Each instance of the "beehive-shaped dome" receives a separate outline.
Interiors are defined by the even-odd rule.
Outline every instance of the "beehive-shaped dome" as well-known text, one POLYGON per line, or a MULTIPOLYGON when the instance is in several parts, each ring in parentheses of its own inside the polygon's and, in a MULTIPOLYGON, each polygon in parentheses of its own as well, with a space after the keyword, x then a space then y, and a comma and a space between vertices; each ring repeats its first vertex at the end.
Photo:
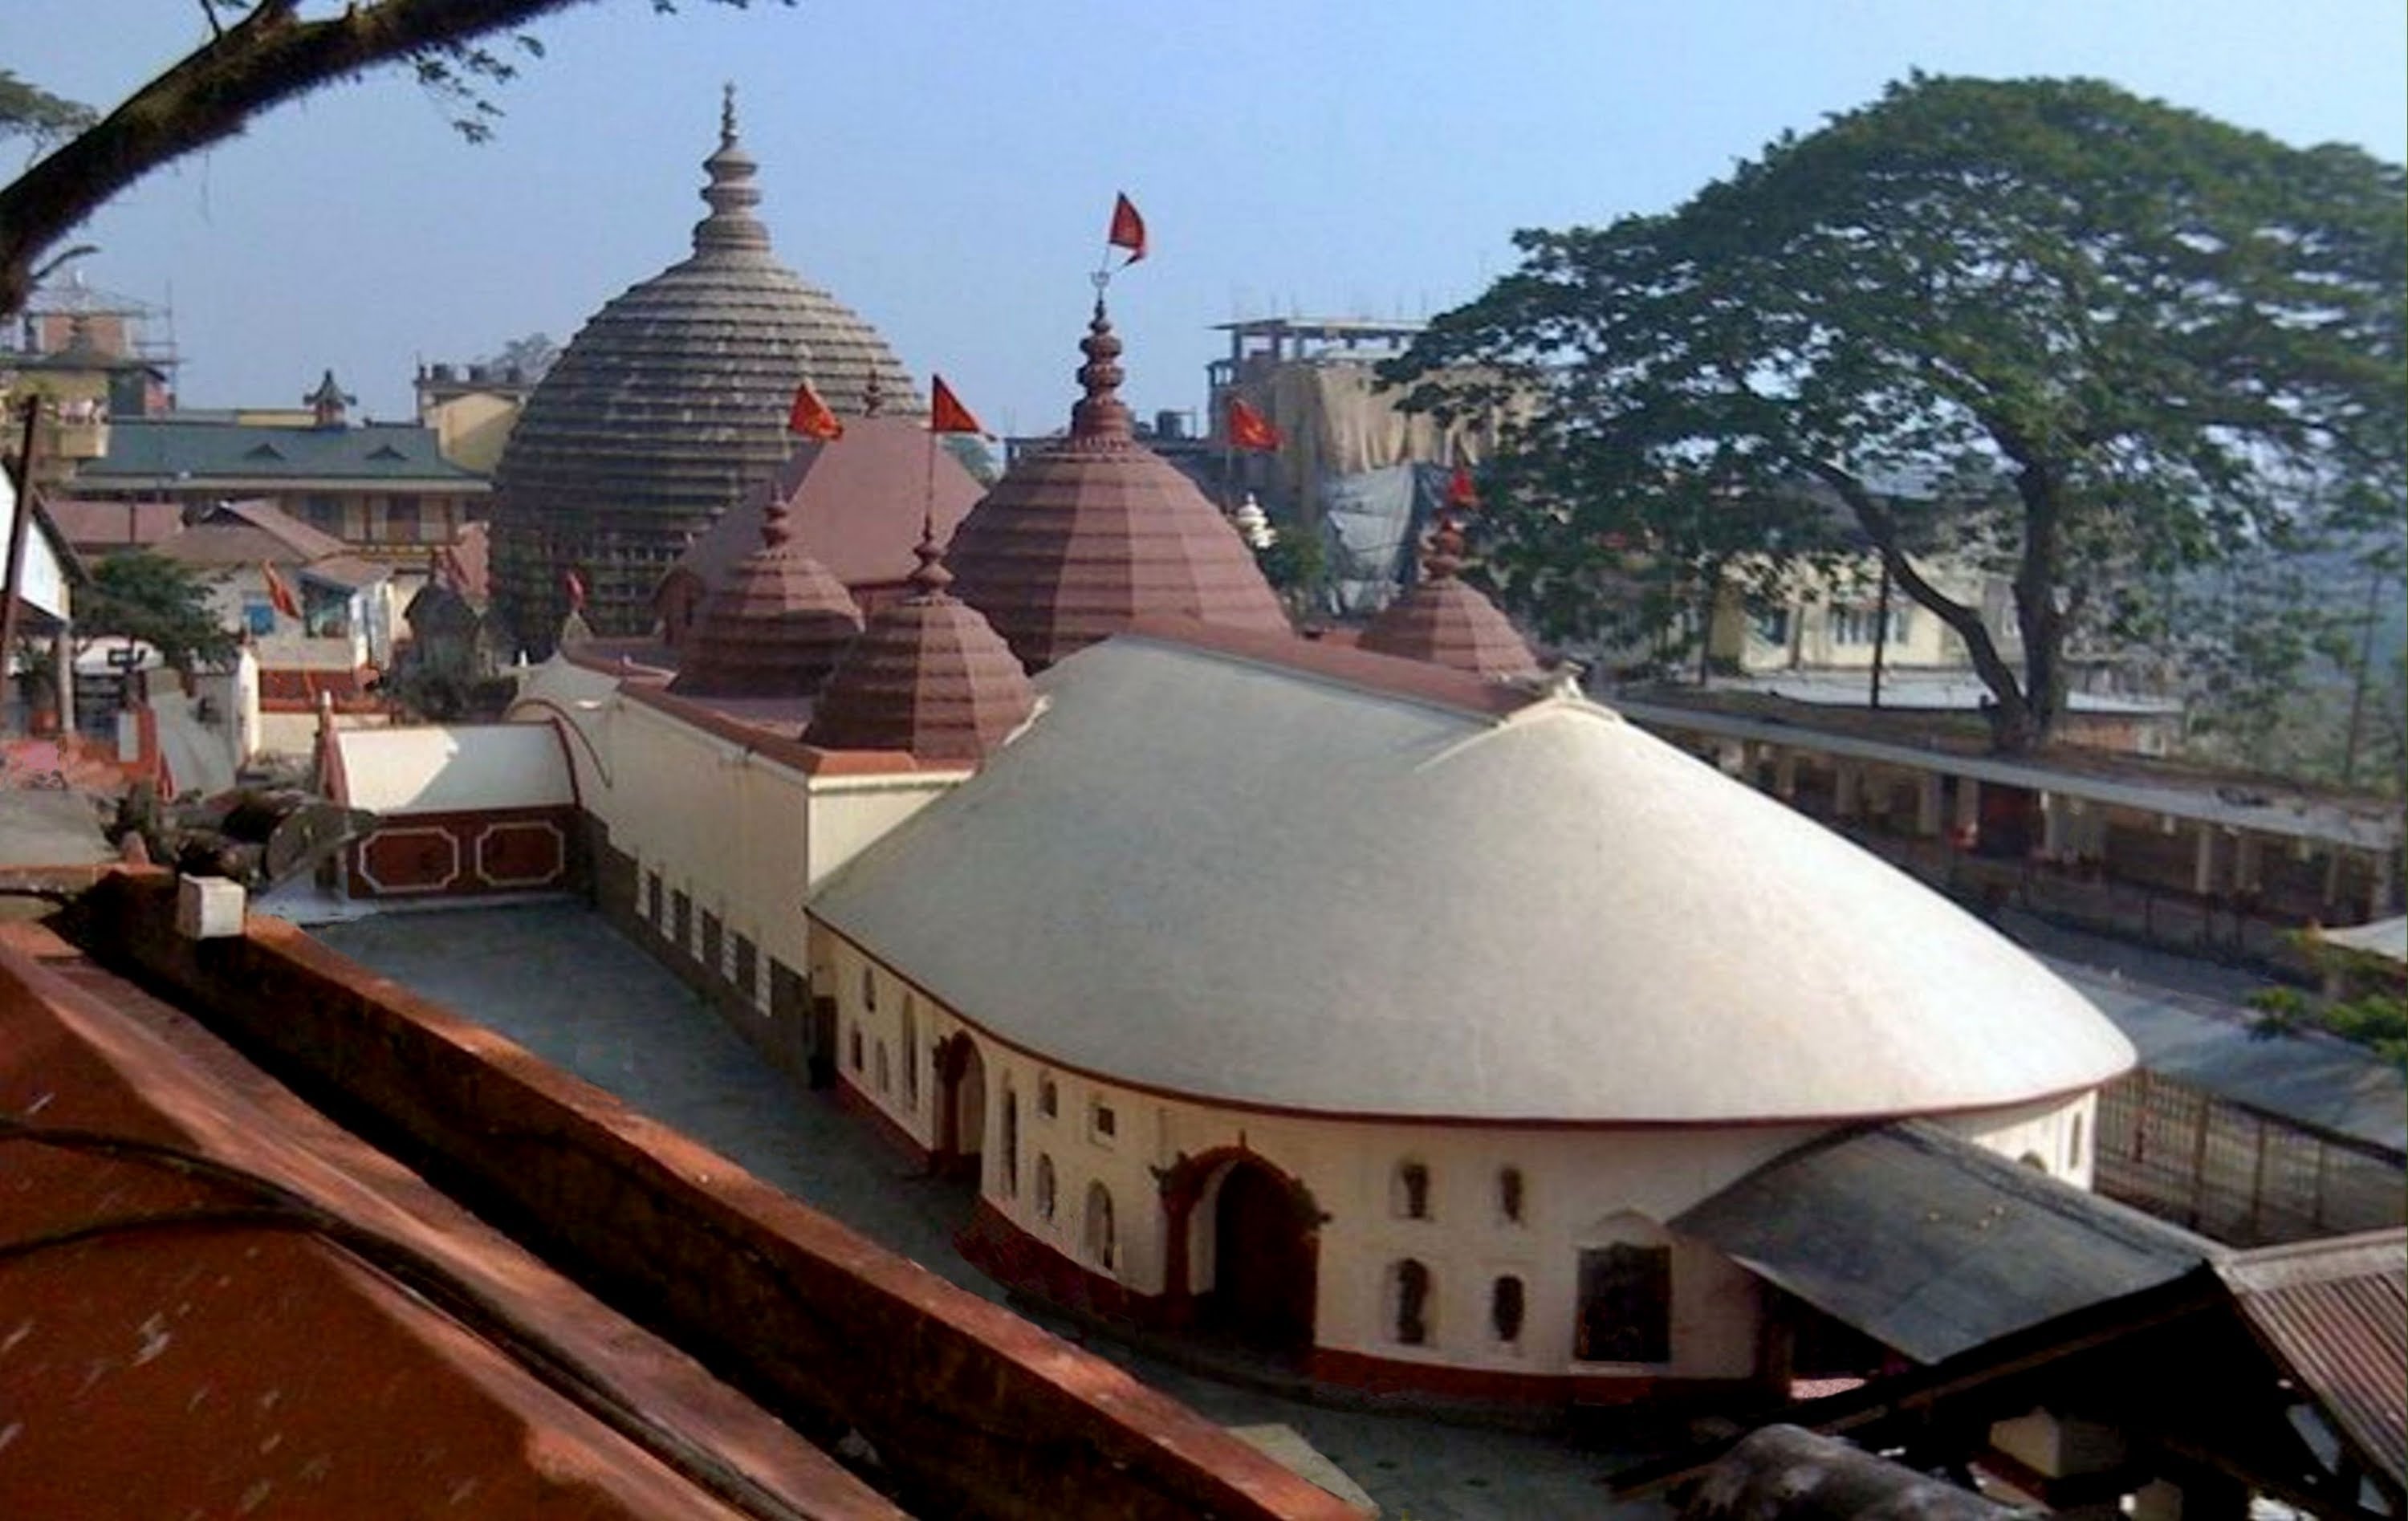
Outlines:
POLYGON ((1025 664, 1036 670, 1151 616, 1181 616, 1257 631, 1286 631, 1286 616, 1245 545, 1190 479, 1135 438, 1128 409, 1117 395, 1121 347, 1099 298, 1082 349, 1087 360, 1078 372, 1085 396, 1074 406, 1069 435, 1017 460, 961 524, 947 552, 960 596, 985 615, 1025 664))
POLYGON ((1465 538, 1451 507, 1442 509, 1424 558, 1425 577, 1369 624, 1359 639, 1360 647, 1380 653, 1441 665, 1496 681, 1537 675, 1540 663, 1519 633, 1487 597, 1458 577, 1464 563, 1465 538))
POLYGON ((720 147, 706 162, 710 212, 695 228, 693 255, 614 298, 587 323, 531 395, 495 468, 494 552, 496 608, 523 643, 541 650, 563 611, 563 572, 576 568, 590 593, 586 614, 601 635, 641 635, 652 624, 651 599, 664 567, 700 531, 779 468, 794 442, 784 428, 795 386, 806 378, 838 412, 860 412, 874 376, 891 409, 913 409, 911 381, 881 337, 856 314, 779 263, 753 208, 755 163, 738 146, 731 100, 724 113, 720 147))
POLYGON ((803 739, 824 748, 901 751, 928 762, 973 764, 982 760, 1029 718, 1035 708, 1035 691, 1015 654, 982 614, 946 591, 950 581, 931 523, 924 525, 910 597, 877 611, 827 682, 803 739))
POLYGON ((772 504, 764 521, 762 547, 738 564, 724 585, 704 600, 693 638, 669 689, 679 695, 735 697, 800 697, 816 693, 862 627, 862 615, 840 581, 794 540, 783 504, 772 504))

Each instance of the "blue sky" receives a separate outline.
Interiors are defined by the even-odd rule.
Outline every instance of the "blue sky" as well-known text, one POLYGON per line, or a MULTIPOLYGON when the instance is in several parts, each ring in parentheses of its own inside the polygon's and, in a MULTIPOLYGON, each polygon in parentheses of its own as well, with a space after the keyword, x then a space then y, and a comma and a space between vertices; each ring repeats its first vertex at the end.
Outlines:
MULTIPOLYGON (((724 80, 734 80, 780 255, 879 325, 921 380, 936 369, 997 430, 1041 432, 1066 420, 1088 287, 1114 191, 1126 190, 1146 212, 1155 251, 1113 288, 1134 406, 1197 407, 1218 323, 1243 314, 1414 316, 1465 301, 1511 265, 1513 228, 1576 224, 1670 207, 1777 135, 1864 102, 1911 69, 1996 76, 2088 74, 2300 143, 2346 140, 2398 162, 2408 145, 2408 7, 2388 0, 1853 0, 1338 5, 1228 0, 1173 7, 1118 0, 767 5, 734 12, 696 0, 662 18, 643 0, 599 0, 540 24, 547 53, 496 96, 507 112, 492 143, 468 147, 411 81, 391 73, 273 112, 243 137, 146 181, 83 228, 93 284, 173 306, 188 404, 293 404, 328 365, 376 416, 404 416, 416 361, 473 358, 534 329, 566 339, 600 303, 685 252, 724 80)), ((200 39, 200 8, 189 0, 7 0, 0 7, 0 61, 55 92, 108 106, 200 39)))

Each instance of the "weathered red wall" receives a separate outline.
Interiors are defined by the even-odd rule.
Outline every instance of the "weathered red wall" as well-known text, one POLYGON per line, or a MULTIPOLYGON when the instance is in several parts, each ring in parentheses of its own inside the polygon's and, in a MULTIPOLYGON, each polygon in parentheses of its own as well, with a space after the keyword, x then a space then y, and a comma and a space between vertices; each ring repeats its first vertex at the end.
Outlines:
POLYGON ((913 1509, 996 1517, 1340 1517, 1353 1514, 1338 1500, 1177 1403, 1000 1308, 945 1283, 746 1174, 732 1163, 276 922, 255 918, 244 939, 191 942, 173 934, 173 883, 161 874, 111 877, 81 898, 71 927, 93 955, 148 980, 323 1108, 389 1148, 629 1314, 673 1339, 809 1435, 828 1438, 857 1428, 902 1481, 913 1509))

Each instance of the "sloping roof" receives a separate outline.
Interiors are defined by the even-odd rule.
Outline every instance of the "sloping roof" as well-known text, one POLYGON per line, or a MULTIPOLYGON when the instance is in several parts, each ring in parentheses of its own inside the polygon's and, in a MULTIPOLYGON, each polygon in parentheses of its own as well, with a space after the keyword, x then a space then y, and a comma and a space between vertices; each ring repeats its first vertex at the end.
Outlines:
POLYGON ((2084 993, 2130 1039, 2152 1075, 2175 1080, 2264 1113, 2383 1148, 2396 1155, 2408 1155, 2408 1076, 2369 1049, 2320 1032, 2305 1032, 2280 1039, 2258 1038, 2248 1012, 2160 988, 2129 983, 2071 964, 2057 964, 2058 972, 2084 993))
POLYGON ((2210 1241, 2014 1162, 1929 1124, 1908 1122, 1832 1138, 1779 1157, 1672 1220, 1671 1228, 1707 1242, 1763 1278, 1906 1356, 1928 1365, 2064 1314, 2172 1282, 2212 1259, 2221 1250, 2210 1241))
POLYGON ((355 427, 298 427, 170 418, 112 420, 108 455, 81 466, 77 479, 96 483, 228 482, 336 481, 417 482, 448 490, 481 491, 484 478, 450 461, 439 452, 435 430, 415 424, 368 423, 355 427))
POLYGON ((386 815, 567 806, 576 801, 568 760, 560 733, 549 723, 345 728, 335 731, 342 775, 337 801, 386 815))
POLYGON ((2395 917, 2358 926, 2321 931, 2319 938, 2326 943, 2399 962, 2408 962, 2408 917, 2395 917))
POLYGON ((2408 1485, 2408 1231, 2395 1230, 2268 1248, 2241 1255, 2216 1267, 2245 1323, 2286 1373, 2314 1397, 2366 1460, 2378 1466, 2396 1489, 2408 1485))
POLYGON ((207 567, 247 567, 268 563, 299 567, 302 574, 350 589, 370 584, 390 575, 390 569, 351 553, 346 543, 293 517, 263 500, 220 503, 196 522, 152 546, 154 553, 190 565, 207 567))
POLYGON ((795 531, 812 555, 850 589, 903 582, 912 570, 925 502, 932 508, 939 541, 946 540, 978 500, 982 489, 948 450, 935 451, 932 503, 928 498, 931 465, 925 423, 908 416, 844 418, 844 436, 830 442, 804 441, 769 483, 754 490, 699 536, 676 563, 716 591, 737 565, 759 547, 767 503, 773 495, 787 507, 795 531))
POLYGON ((1280 637, 1214 634, 1221 647, 1131 634, 1078 653, 1038 682, 1051 707, 970 781, 928 807, 830 880, 810 912, 999 1038, 1068 1067, 1202 1098, 1318 1112, 1493 1120, 1698 1123, 1908 1114, 2011 1103, 2091 1087, 2128 1067, 2132 1049, 2089 1004, 2027 954, 1944 899, 1835 835, 1576 696, 1490 703, 1494 686, 1456 672, 1280 637), (1393 686, 1346 677, 1341 670, 1399 673, 1393 686))

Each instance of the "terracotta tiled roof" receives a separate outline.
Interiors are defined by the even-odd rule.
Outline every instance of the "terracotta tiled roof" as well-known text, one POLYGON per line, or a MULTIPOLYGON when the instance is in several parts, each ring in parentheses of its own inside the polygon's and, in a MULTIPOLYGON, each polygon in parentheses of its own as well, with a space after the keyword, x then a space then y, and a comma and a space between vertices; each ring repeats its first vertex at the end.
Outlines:
POLYGON ((348 545, 261 500, 222 503, 194 523, 151 547, 153 552, 166 558, 200 567, 252 567, 265 563, 298 567, 306 574, 335 584, 351 588, 370 584, 390 572, 351 552, 348 545))
POLYGON ((932 466, 927 430, 919 419, 879 415, 846 419, 840 440, 801 443, 772 481, 752 493, 699 536, 672 568, 693 574, 713 591, 756 546, 767 502, 774 496, 785 505, 795 528, 818 559, 850 589, 903 583, 911 574, 924 503, 932 507, 939 541, 951 536, 980 497, 982 488, 948 450, 936 449, 932 466))
POLYGON ((1034 712, 1035 693, 1016 656, 983 616, 946 592, 949 581, 931 524, 924 529, 911 596, 875 613, 825 686, 804 740, 827 749, 902 750, 925 762, 981 761, 1034 712))
POLYGON ((688 696, 802 696, 816 691, 862 627, 861 613, 841 583, 795 540, 782 506, 771 506, 762 530, 762 543, 705 602, 671 690, 688 696))
POLYGON ((1128 410, 1118 397, 1120 346, 1099 300, 1082 349, 1088 358, 1078 373, 1085 394, 1074 408, 1070 435, 1018 460, 962 524, 947 551, 961 597, 982 611, 1026 666, 1039 669, 1147 616, 1180 616, 1268 632, 1286 632, 1287 619, 1245 545, 1188 477, 1133 438, 1128 410))
POLYGON ((1463 535, 1451 511, 1443 511, 1425 558, 1426 577, 1372 621, 1361 635, 1360 647, 1368 651, 1446 666, 1493 679, 1534 676, 1541 667, 1526 643, 1491 601, 1459 578, 1464 547, 1463 535))
POLYGON ((853 311, 781 264, 755 212, 754 164, 738 143, 731 108, 707 168, 709 214, 695 228, 692 256, 615 297, 591 319, 529 396, 494 471, 494 607, 523 643, 548 650, 565 605, 560 573, 576 567, 588 583, 587 619, 604 637, 644 633, 664 563, 779 468, 795 442, 786 428, 791 395, 806 378, 838 413, 862 411, 873 376, 889 407, 915 411, 910 378, 879 334, 853 311))

